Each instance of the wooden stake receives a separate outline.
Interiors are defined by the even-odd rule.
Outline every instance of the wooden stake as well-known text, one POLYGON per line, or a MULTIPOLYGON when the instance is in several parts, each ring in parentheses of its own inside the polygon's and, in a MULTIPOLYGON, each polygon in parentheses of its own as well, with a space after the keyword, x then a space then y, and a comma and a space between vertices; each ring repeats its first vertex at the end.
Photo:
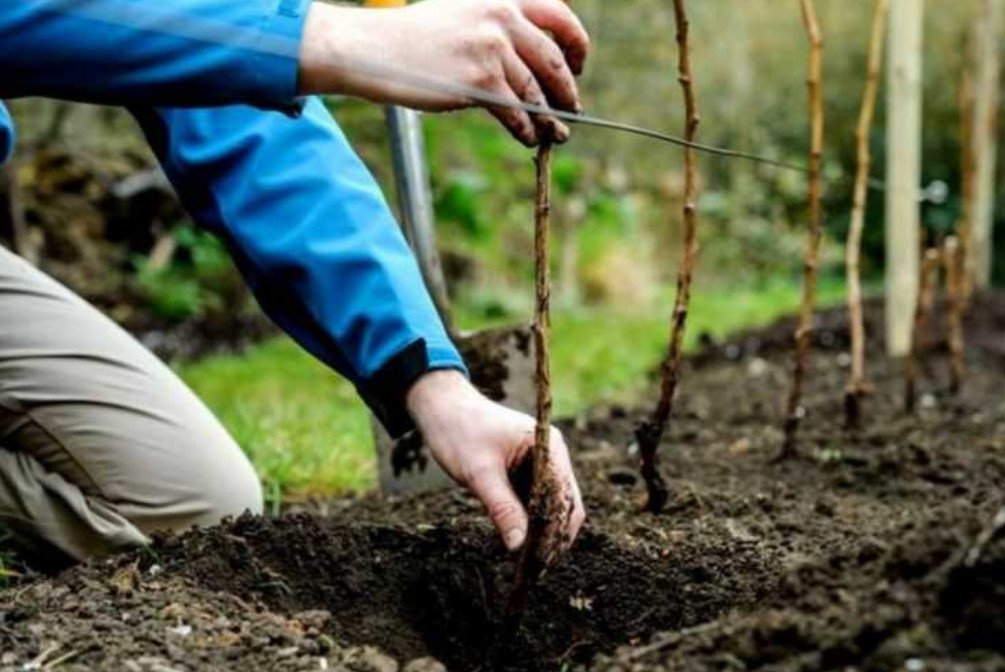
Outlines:
POLYGON ((847 300, 851 335, 851 372, 845 396, 846 425, 853 429, 859 425, 862 400, 869 390, 865 369, 865 330, 863 313, 860 268, 861 243, 863 234, 871 161, 869 138, 875 111, 882 62, 888 0, 875 0, 870 41, 866 83, 856 134, 857 146, 857 168, 854 190, 854 202, 846 250, 847 300))
POLYGON ((890 34, 886 115, 887 139, 886 157, 885 232, 886 277, 885 300, 885 337, 887 353, 895 357, 906 356, 910 351, 910 341, 918 290, 921 237, 919 195, 921 176, 921 147, 923 38, 924 0, 891 0, 889 20, 890 34))
MULTIPOLYGON (((681 359, 686 331, 693 275, 697 254, 697 171, 695 150, 687 147, 684 151, 685 181, 683 216, 683 256, 678 270, 676 295, 668 350, 661 366, 661 383, 659 400, 651 416, 636 429, 636 438, 640 453, 640 471, 648 489, 645 510, 656 513, 662 510, 669 496, 669 491, 659 469, 658 448, 671 418, 675 393, 680 377, 681 359)), ((678 79, 684 94, 686 119, 685 126, 685 138, 690 141, 696 139, 700 118, 692 71, 689 37, 690 25, 686 9, 686 0, 673 0, 679 60, 678 79)))
POLYGON ((950 236, 945 239, 943 250, 943 262, 946 273, 948 340, 950 356, 950 392, 955 395, 960 392, 965 369, 964 354, 963 310, 964 306, 962 272, 958 239, 954 236, 950 236))
POLYGON ((921 354, 927 350, 928 342, 929 321, 933 310, 940 266, 940 252, 936 246, 926 250, 921 266, 920 289, 914 317, 914 326, 911 351, 905 361, 904 377, 905 381, 905 411, 910 414, 914 412, 916 403, 916 387, 917 369, 921 354))
POLYGON ((805 376, 810 365, 816 292, 817 260, 822 231, 821 175, 823 147, 824 115, 822 88, 823 40, 815 10, 813 0, 800 0, 804 25, 809 39, 810 48, 809 71, 807 82, 810 104, 811 126, 811 144, 809 160, 809 174, 808 194, 810 218, 804 265, 804 288, 798 327, 795 335, 796 353, 792 384, 787 402, 782 458, 793 457, 796 453, 796 437, 804 411, 801 400, 805 376))

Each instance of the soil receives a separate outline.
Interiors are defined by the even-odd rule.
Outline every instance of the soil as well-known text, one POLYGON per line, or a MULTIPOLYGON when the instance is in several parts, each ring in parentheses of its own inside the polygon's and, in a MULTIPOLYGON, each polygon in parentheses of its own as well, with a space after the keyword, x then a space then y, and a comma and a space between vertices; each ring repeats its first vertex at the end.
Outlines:
POLYGON ((789 379, 793 320, 708 346, 688 363, 674 421, 662 447, 672 499, 662 515, 639 513, 644 496, 630 444, 634 428, 649 409, 601 408, 565 423, 591 518, 573 551, 533 589, 520 633, 508 643, 496 639, 514 567, 471 498, 457 491, 386 500, 373 495, 311 502, 274 519, 246 516, 218 527, 158 540, 153 549, 46 577, 32 577, 0 592, 0 671, 55 667, 60 670, 407 670, 562 670, 627 671, 828 670, 1005 670, 1005 519, 993 520, 1005 501, 1005 296, 981 297, 970 314, 967 379, 959 397, 948 396, 946 358, 939 343, 925 358, 917 416, 904 415, 901 364, 880 357, 880 308, 867 309, 873 337, 869 370, 876 391, 865 401, 862 428, 854 433, 842 427, 847 333, 840 310, 821 315, 797 460, 775 462, 781 443, 781 406, 789 379))

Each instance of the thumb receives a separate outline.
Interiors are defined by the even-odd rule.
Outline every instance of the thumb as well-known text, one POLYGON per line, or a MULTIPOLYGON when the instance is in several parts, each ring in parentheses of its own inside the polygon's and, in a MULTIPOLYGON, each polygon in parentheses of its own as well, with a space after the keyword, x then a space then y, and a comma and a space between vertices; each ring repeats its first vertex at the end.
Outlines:
POLYGON ((491 521, 502 537, 507 549, 512 552, 518 550, 523 544, 526 538, 528 522, 527 513, 510 484, 505 469, 500 465, 491 465, 476 472, 470 480, 469 486, 474 495, 481 501, 491 521))

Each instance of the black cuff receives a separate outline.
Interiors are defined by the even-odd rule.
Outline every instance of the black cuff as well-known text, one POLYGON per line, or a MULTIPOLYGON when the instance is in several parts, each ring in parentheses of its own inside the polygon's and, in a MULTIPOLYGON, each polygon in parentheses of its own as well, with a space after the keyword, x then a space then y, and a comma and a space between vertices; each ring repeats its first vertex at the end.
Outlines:
POLYGON ((416 427, 406 407, 405 396, 412 385, 424 374, 430 370, 430 362, 425 339, 420 338, 407 346, 387 362, 372 376, 358 387, 359 393, 377 418, 381 422, 392 438, 397 439, 416 427))

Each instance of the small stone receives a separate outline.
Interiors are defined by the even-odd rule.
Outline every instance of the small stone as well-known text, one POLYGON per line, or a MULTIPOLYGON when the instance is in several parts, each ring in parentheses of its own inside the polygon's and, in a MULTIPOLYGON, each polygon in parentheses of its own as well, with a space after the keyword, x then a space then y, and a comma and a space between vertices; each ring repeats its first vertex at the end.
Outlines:
POLYGON ((399 663, 394 659, 375 648, 367 646, 351 651, 350 655, 345 661, 348 667, 355 672, 399 672, 399 663))
POLYGON ((324 628, 330 621, 332 616, 330 612, 326 610, 308 610, 294 614, 293 619, 300 622, 305 626, 320 629, 324 628))
POLYGON ((839 368, 846 369, 850 367, 852 362, 852 358, 848 353, 842 352, 836 356, 836 363, 839 368))
POLYGON ((443 663, 431 657, 424 657, 412 660, 404 667, 403 672, 447 672, 447 669, 443 663))
POLYGON ((747 367, 747 372, 750 377, 755 378, 761 377, 767 373, 769 368, 768 363, 763 359, 758 357, 750 360, 747 367))
POLYGON ((936 398, 933 394, 927 393, 921 396, 919 402, 919 406, 923 409, 930 410, 936 408, 938 404, 936 398))
POLYGON ((923 672, 926 666, 923 660, 918 658, 911 658, 906 660, 904 666, 907 672, 923 672))
POLYGON ((192 634, 192 627, 188 625, 181 624, 176 626, 167 628, 168 632, 181 637, 186 637, 192 634))

